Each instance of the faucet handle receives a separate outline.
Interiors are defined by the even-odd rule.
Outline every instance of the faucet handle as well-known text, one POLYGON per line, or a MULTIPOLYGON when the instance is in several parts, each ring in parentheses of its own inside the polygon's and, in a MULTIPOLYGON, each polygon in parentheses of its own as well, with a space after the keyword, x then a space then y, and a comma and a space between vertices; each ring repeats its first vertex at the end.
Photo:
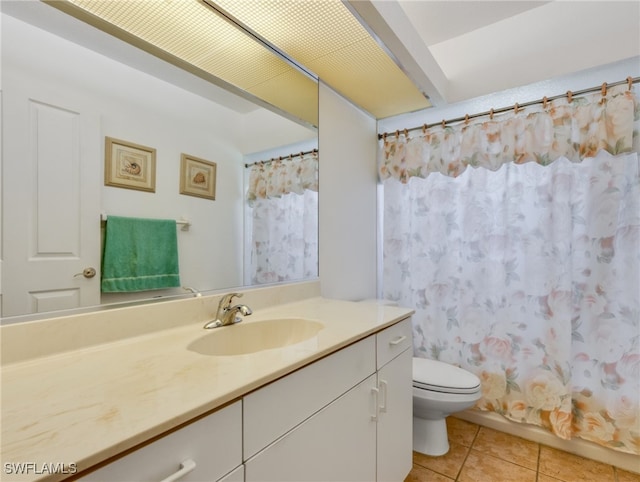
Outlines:
POLYGON ((221 307, 229 308, 231 305, 232 301, 234 297, 242 297, 244 293, 231 293, 226 295, 220 300, 219 305, 221 307))

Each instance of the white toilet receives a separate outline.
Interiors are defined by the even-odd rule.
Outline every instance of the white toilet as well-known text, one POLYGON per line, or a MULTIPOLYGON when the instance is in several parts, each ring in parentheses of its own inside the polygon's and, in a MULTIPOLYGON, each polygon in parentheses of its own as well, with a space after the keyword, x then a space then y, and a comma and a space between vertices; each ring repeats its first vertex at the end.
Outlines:
POLYGON ((472 407, 481 396, 480 378, 465 370, 443 362, 414 357, 413 362, 413 450, 427 455, 438 456, 447 453, 449 449, 448 437, 445 418, 449 415, 472 407))

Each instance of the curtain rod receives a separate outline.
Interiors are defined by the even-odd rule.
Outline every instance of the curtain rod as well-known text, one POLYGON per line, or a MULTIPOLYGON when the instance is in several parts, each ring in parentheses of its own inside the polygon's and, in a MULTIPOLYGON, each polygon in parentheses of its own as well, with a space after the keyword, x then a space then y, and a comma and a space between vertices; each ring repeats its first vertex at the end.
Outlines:
POLYGON ((562 94, 551 97, 543 97, 542 99, 528 102, 522 104, 516 103, 514 105, 497 109, 492 109, 488 111, 442 121, 440 122, 418 126, 393 132, 386 132, 378 135, 379 140, 387 136, 398 136, 402 133, 406 134, 410 131, 421 129, 424 131, 430 127, 439 126, 446 126, 447 124, 465 121, 466 122, 471 119, 486 116, 493 118, 494 114, 515 110, 516 113, 522 108, 542 103, 546 107, 546 103, 560 98, 567 97, 570 103, 573 97, 593 92, 600 91, 605 95, 608 88, 628 83, 630 91, 632 84, 640 82, 640 77, 632 78, 630 75, 627 79, 610 84, 604 83, 600 86, 589 88, 574 92, 568 90, 566 94, 562 94))
POLYGON ((250 162, 252 163, 245 163, 245 169, 256 164, 263 164, 270 163, 275 161, 290 160, 294 157, 301 157, 307 154, 317 154, 319 149, 314 149, 313 150, 292 154, 287 155, 289 156, 281 156, 264 161, 265 160, 250 162))

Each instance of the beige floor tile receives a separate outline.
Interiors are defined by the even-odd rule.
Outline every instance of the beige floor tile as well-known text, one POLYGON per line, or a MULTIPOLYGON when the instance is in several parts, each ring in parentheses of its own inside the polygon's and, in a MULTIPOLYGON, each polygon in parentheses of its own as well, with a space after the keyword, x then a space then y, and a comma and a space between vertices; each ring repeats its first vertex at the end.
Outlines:
POLYGON ((572 482, 576 481, 585 482, 615 482, 614 470, 612 466, 595 461, 545 446, 541 446, 540 453, 539 472, 559 479, 566 482, 572 482))
POLYGON ((427 456, 417 452, 413 453, 414 468, 404 482, 489 482, 640 482, 640 475, 549 447, 543 446, 514 436, 476 425, 451 416, 446 420, 451 448, 448 454, 438 457, 427 456), (539 471, 536 475, 536 464, 539 471), (471 444, 471 448, 464 444, 471 444))
POLYGON ((471 449, 458 479, 461 482, 536 482, 537 475, 535 470, 531 470, 526 468, 472 449, 471 449))
POLYGON ((624 469, 614 468, 617 478, 617 482, 640 482, 640 474, 638 474, 623 470, 624 469))
POLYGON ((472 448, 478 451, 525 467, 533 470, 537 470, 538 460, 539 444, 508 434, 485 427, 481 427, 473 444, 472 448))
POLYGON ((448 477, 455 479, 458 475, 468 453, 470 449, 459 444, 450 442, 450 449, 448 453, 442 456, 434 457, 414 452, 413 462, 416 464, 448 477))
POLYGON ((453 482, 454 479, 449 478, 444 476, 424 467, 414 464, 413 468, 409 475, 405 478, 404 482, 453 482))
POLYGON ((448 417, 446 420, 448 436, 450 442, 454 442, 467 447, 471 447, 480 427, 473 423, 453 417, 448 417))

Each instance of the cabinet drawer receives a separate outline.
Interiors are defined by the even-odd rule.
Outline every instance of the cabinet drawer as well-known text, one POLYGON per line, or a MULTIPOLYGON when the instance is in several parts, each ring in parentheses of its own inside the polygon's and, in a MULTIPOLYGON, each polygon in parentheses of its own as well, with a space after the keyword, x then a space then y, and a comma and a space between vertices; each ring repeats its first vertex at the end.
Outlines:
POLYGON ((348 347, 309 365, 244 397, 243 401, 244 459, 247 459, 306 419, 375 372, 375 338, 371 336, 348 347))
POLYGON ((376 335, 377 365, 377 370, 408 348, 412 346, 412 328, 411 317, 387 328, 376 335))
POLYGON ((215 481, 228 474, 242 464, 242 418, 241 402, 239 401, 165 436, 81 478, 83 482, 93 481, 108 482, 134 481, 162 481, 179 470, 181 463, 189 459, 194 461, 196 465, 193 471, 180 478, 180 482, 197 481, 215 481))

